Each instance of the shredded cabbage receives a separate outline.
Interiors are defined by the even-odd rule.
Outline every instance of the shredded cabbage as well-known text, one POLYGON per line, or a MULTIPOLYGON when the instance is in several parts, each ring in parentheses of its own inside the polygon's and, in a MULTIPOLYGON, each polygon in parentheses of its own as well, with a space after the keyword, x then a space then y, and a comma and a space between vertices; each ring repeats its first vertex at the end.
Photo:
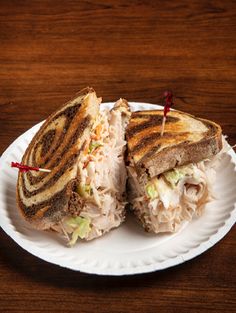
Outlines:
POLYGON ((79 184, 77 188, 78 194, 82 197, 86 198, 91 195, 92 195, 93 190, 92 189, 90 185, 88 184, 79 184))
POLYGON ((89 146, 89 153, 90 153, 97 148, 103 145, 100 143, 95 141, 91 141, 90 145, 89 146))
POLYGON ((90 220, 91 219, 78 216, 76 217, 72 217, 66 221, 66 224, 74 229, 72 233, 72 236, 70 242, 69 240, 69 245, 72 246, 75 244, 78 239, 79 238, 83 239, 84 238, 87 236, 91 229, 90 224, 90 220))
POLYGON ((153 199, 157 197, 158 197, 158 192, 155 185, 150 183, 148 184, 147 184, 146 188, 146 192, 149 197, 149 198, 153 199))
POLYGON ((141 194, 134 194, 134 198, 131 198, 131 202, 135 213, 148 231, 152 231, 156 233, 163 232, 172 232, 177 231, 183 221, 187 221, 191 220, 194 214, 200 216, 202 213, 207 202, 208 202, 212 199, 213 195, 212 185, 214 184, 217 165, 215 159, 220 160, 222 155, 218 154, 217 156, 209 160, 204 160, 200 162, 189 164, 185 166, 178 167, 159 176, 151 179, 145 187, 145 194, 150 194, 149 198, 141 194), (156 193, 152 192, 156 189, 156 193))
POLYGON ((191 175, 192 175, 193 171, 193 167, 192 164, 187 165, 189 166, 181 166, 172 170, 168 171, 164 173, 163 174, 166 180, 170 183, 172 188, 176 188, 175 187, 180 180, 186 176, 191 175))

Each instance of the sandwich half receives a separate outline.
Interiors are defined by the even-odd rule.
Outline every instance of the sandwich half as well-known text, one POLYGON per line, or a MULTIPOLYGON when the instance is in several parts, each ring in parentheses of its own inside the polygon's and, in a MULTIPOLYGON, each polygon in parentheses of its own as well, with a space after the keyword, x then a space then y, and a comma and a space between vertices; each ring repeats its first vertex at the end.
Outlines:
POLYGON ((124 220, 126 203, 125 194, 126 179, 127 175, 124 159, 124 153, 126 144, 125 137, 125 128, 131 115, 126 101, 121 99, 117 102, 112 110, 100 111, 101 98, 97 98, 95 91, 91 88, 86 88, 79 92, 76 97, 64 105, 47 119, 33 138, 22 158, 22 163, 29 166, 44 168, 52 171, 48 173, 30 171, 25 173, 19 171, 17 187, 17 202, 22 216, 36 228, 42 230, 54 230, 65 235, 70 245, 75 244, 78 238, 89 240, 100 236, 121 224, 124 220))
POLYGON ((174 232, 178 230, 183 221, 191 220, 194 214, 201 215, 206 203, 212 199, 212 185, 214 181, 215 173, 215 160, 222 148, 222 132, 220 126, 211 121, 198 118, 183 112, 177 111, 171 111, 168 113, 163 136, 160 135, 163 115, 163 110, 152 110, 150 111, 141 111, 133 112, 128 126, 126 130, 126 138, 128 146, 128 155, 127 159, 129 198, 133 211, 147 231, 156 233, 163 232, 174 232))

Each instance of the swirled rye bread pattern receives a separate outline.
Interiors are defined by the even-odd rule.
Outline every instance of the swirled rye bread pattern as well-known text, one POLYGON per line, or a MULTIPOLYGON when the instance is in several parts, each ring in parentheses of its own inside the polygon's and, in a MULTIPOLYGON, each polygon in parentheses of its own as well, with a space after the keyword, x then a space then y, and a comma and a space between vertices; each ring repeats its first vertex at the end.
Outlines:
POLYGON ((129 155, 139 174, 144 171, 152 177, 171 169, 177 166, 200 161, 203 159, 211 157, 216 154, 221 150, 222 146, 221 127, 212 121, 202 119, 180 111, 170 111, 167 117, 164 134, 160 137, 163 114, 163 110, 155 110, 151 111, 139 111, 133 112, 128 126, 126 130, 127 143, 129 155))
POLYGON ((89 137, 91 128, 94 120, 99 111, 99 105, 100 101, 92 88, 86 88, 78 93, 75 98, 64 105, 44 122, 40 129, 34 137, 24 154, 22 159, 22 163, 31 166, 51 169, 51 173, 46 173, 34 171, 30 171, 26 173, 19 171, 17 189, 17 202, 23 217, 39 229, 47 229, 58 221, 68 213, 68 208, 73 186, 72 182, 77 176, 77 168, 76 164, 86 141, 89 137))

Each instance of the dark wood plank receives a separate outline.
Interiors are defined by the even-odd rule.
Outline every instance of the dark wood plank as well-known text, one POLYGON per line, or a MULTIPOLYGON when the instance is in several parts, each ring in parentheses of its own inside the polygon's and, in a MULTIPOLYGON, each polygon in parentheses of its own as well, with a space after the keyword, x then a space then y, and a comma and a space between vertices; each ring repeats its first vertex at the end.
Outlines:
MULTIPOLYGON (((120 97, 124 97, 131 101, 160 103, 160 96, 164 90, 171 89, 176 97, 176 108, 220 123, 231 144, 236 144, 236 1, 186 1, 83 1, 0 1, 0 40, 1 44, 0 57, 0 153, 2 153, 12 141, 25 131, 43 119, 80 89, 88 85, 93 86, 104 101, 114 101, 120 97)), ((34 257, 21 249, 1 230, 0 235, 0 275, 1 279, 0 292, 0 312, 7 312, 157 312, 236 312, 236 273, 235 269, 236 257, 235 249, 236 241, 236 232, 234 227, 226 237, 210 250, 191 261, 165 271, 130 277, 105 277, 91 276, 56 267, 34 257)))

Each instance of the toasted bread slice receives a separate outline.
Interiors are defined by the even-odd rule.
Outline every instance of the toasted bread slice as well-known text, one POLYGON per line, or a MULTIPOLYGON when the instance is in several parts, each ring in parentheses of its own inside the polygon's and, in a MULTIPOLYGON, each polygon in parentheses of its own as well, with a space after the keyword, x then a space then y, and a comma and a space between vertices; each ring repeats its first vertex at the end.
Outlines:
POLYGON ((77 174, 77 161, 84 148, 85 142, 89 138, 92 125, 95 118, 99 111, 100 100, 96 96, 96 94, 92 88, 86 88, 79 92, 76 97, 64 105, 47 119, 33 138, 26 151, 22 159, 22 163, 31 166, 51 169, 51 173, 45 173, 33 171, 25 173, 19 172, 17 188, 17 200, 19 208, 24 218, 34 224, 34 226, 40 229, 48 229, 54 223, 66 215, 71 193, 72 183, 77 174))
POLYGON ((151 110, 149 111, 141 111, 133 112, 128 126, 126 130, 126 135, 128 146, 128 150, 129 158, 139 174, 145 173, 152 177, 156 176, 177 166, 184 165, 189 163, 198 162, 204 159, 209 158, 218 153, 222 147, 222 134, 221 127, 214 122, 196 117, 186 113, 178 111, 171 111, 168 113, 163 136, 160 136, 163 116, 163 110, 151 110))

